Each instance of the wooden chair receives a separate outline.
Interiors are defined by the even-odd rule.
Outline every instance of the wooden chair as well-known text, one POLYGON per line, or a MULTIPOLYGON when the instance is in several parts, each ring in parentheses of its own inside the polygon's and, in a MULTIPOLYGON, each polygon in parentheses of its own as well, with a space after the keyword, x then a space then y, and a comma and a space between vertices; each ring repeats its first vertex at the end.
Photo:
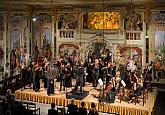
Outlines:
POLYGON ((40 115, 40 107, 37 107, 35 103, 29 102, 28 103, 27 109, 36 115, 38 111, 38 115, 40 115))

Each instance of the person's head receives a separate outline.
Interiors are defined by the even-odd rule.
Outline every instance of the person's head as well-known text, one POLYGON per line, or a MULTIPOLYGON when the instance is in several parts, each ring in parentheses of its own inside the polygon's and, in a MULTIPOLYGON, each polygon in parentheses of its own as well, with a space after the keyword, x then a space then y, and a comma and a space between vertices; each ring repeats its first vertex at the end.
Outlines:
POLYGON ((7 92, 8 95, 11 95, 11 89, 8 89, 7 92))
POLYGON ((55 103, 51 103, 51 108, 55 108, 55 103))
POLYGON ((83 100, 81 103, 82 108, 83 107, 85 106, 85 102, 83 100))
POLYGON ((91 108, 95 108, 95 104, 93 103, 91 103, 91 108))
POLYGON ((64 115, 65 113, 65 107, 62 107, 61 109, 61 113, 64 115))
POLYGON ((75 99, 73 97, 71 100, 71 104, 74 104, 75 99))

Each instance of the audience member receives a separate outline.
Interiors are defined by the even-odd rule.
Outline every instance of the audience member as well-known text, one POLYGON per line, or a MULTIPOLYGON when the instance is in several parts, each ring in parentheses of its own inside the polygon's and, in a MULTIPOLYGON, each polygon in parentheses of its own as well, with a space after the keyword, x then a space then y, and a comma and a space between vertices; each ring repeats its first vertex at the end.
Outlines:
POLYGON ((98 111, 97 111, 94 103, 91 103, 91 109, 89 111, 88 115, 98 115, 98 111))
POLYGON ((57 110, 55 110, 55 103, 51 103, 51 109, 48 110, 48 115, 59 115, 57 110))
POLYGON ((69 115, 75 115, 79 112, 77 112, 78 108, 77 105, 74 104, 74 100, 75 101, 72 97, 71 102, 72 103, 68 105, 68 109, 69 115))
POLYGON ((81 101, 81 107, 79 109, 79 115, 87 115, 87 109, 83 106, 85 106, 84 100, 82 103, 81 101))
POLYGON ((61 110, 62 111, 58 114, 61 115, 66 115, 65 111, 65 107, 62 107, 61 110))

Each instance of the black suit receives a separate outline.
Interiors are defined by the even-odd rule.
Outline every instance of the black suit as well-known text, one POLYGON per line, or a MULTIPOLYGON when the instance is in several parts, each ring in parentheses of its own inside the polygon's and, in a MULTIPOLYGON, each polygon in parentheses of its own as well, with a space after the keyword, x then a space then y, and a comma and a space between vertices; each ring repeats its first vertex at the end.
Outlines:
POLYGON ((77 113, 78 108, 77 105, 71 104, 69 104, 68 107, 69 115, 76 115, 77 113))
POLYGON ((85 108, 81 108, 83 107, 79 108, 79 115, 87 115, 87 109, 85 108))
POLYGON ((48 111, 48 115, 59 115, 57 110, 53 109, 49 109, 48 111))

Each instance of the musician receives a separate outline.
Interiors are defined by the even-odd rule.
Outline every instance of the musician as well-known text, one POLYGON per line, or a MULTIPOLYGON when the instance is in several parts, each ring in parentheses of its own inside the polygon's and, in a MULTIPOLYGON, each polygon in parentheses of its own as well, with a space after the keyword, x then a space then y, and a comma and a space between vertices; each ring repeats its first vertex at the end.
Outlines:
POLYGON ((157 60, 156 62, 155 60, 154 67, 155 75, 158 82, 161 76, 161 73, 162 65, 160 61, 161 60, 157 60))
POLYGON ((33 70, 34 62, 31 61, 29 64, 28 69, 28 74, 29 78, 28 79, 29 83, 29 87, 31 87, 31 83, 33 82, 33 70))
POLYGON ((72 76, 71 75, 72 71, 72 67, 70 63, 68 62, 66 66, 66 70, 65 68, 66 72, 66 87, 71 87, 72 85, 72 76))
POLYGON ((25 89, 27 77, 27 68, 24 62, 22 65, 21 63, 21 87, 23 87, 25 89))
POLYGON ((100 57, 99 61, 100 71, 99 69, 100 74, 99 72, 99 78, 103 79, 101 80, 104 81, 104 74, 105 68, 104 70, 105 67, 104 62, 100 57))
POLYGON ((136 89, 137 81, 138 80, 136 74, 137 67, 134 60, 131 59, 128 61, 127 70, 128 71, 130 76, 131 84, 133 87, 131 87, 135 89, 134 90, 136 89))
POLYGON ((109 97, 109 101, 110 103, 114 103, 115 100, 116 90, 115 78, 113 77, 111 82, 110 80, 109 86, 108 84, 106 92, 108 93, 109 97))
POLYGON ((152 75, 151 64, 148 65, 146 65, 144 69, 143 76, 144 76, 145 86, 143 87, 147 88, 148 91, 152 92, 152 83, 151 85, 152 78, 151 73, 152 75))
POLYGON ((47 88, 48 85, 47 84, 48 81, 46 76, 45 75, 45 71, 49 70, 48 69, 48 66, 50 62, 48 60, 46 55, 45 57, 42 64, 42 77, 44 85, 44 88, 47 88))
POLYGON ((143 86, 141 82, 140 81, 142 80, 138 80, 138 84, 137 84, 135 92, 134 90, 132 94, 131 92, 129 95, 130 100, 129 103, 131 103, 135 97, 136 97, 141 95, 143 90, 143 86))
POLYGON ((66 73, 67 69, 66 71, 67 68, 65 66, 67 65, 65 63, 67 62, 63 62, 61 63, 60 72, 60 92, 62 89, 62 85, 63 87, 63 91, 65 91, 66 81, 66 73))
POLYGON ((98 59, 95 59, 95 64, 94 68, 93 72, 94 70, 94 75, 91 77, 93 77, 92 80, 93 87, 97 87, 99 75, 100 70, 99 72, 100 68, 99 61, 98 59))
POLYGON ((51 96, 49 95, 54 94, 54 80, 56 76, 57 72, 56 74, 57 71, 55 69, 53 60, 51 61, 50 61, 47 67, 47 72, 46 70, 47 75, 46 73, 47 83, 47 92, 48 96, 51 96))
POLYGON ((93 74, 94 70, 93 72, 94 64, 92 63, 92 59, 90 57, 88 60, 87 70, 87 74, 88 73, 86 81, 92 83, 92 80, 94 73, 93 74))
POLYGON ((80 92, 82 92, 82 88, 85 81, 84 76, 84 71, 83 64, 79 62, 79 63, 76 73, 76 85, 74 91, 77 91, 78 86, 80 86, 80 92))
POLYGON ((34 81, 33 85, 34 83, 34 88, 35 92, 39 92, 40 86, 40 74, 41 66, 39 62, 39 60, 38 60, 36 65, 34 67, 35 76, 34 77, 34 81))
POLYGON ((110 80, 111 81, 113 77, 112 73, 113 65, 110 63, 108 63, 106 70, 107 70, 106 83, 106 89, 110 80))
POLYGON ((113 63, 112 72, 112 76, 115 77, 116 73, 116 63, 113 63))
POLYGON ((116 88, 115 86, 116 89, 116 92, 120 92, 119 91, 121 80, 120 71, 116 72, 115 80, 116 84, 116 88))

